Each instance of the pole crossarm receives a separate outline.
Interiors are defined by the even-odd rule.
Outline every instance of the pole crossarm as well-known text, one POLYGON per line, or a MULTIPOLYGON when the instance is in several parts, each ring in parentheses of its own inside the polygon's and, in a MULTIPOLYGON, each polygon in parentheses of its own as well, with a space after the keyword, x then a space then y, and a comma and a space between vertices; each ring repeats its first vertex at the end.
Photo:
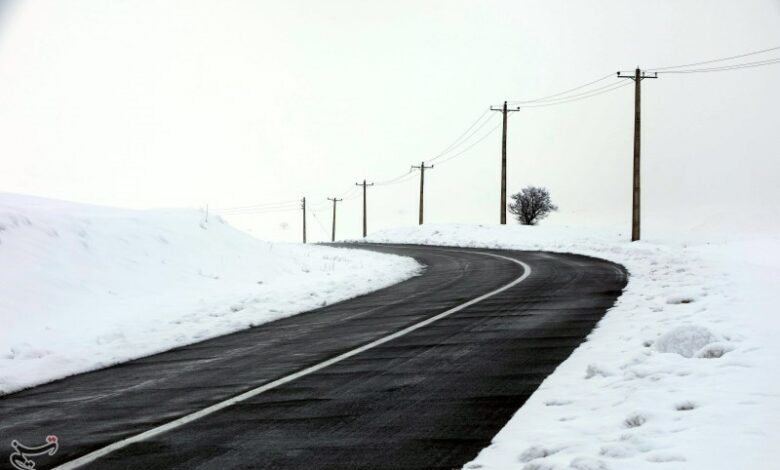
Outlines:
MULTIPOLYGON (((520 111, 522 107, 518 106, 517 106, 513 108, 507 107, 506 111, 509 112, 513 112, 520 111)), ((490 106, 490 110, 493 111, 499 111, 503 112, 504 110, 503 106, 499 107, 490 106)))
POLYGON ((425 166, 424 163, 419 166, 413 165, 410 167, 413 169, 422 169, 420 170, 430 169, 434 168, 434 165, 425 166))
MULTIPOLYGON (((617 71, 617 78, 628 78, 636 81, 637 76, 635 71, 631 72, 617 71)), ((639 80, 648 79, 655 79, 659 78, 657 72, 651 72, 640 71, 639 80)))

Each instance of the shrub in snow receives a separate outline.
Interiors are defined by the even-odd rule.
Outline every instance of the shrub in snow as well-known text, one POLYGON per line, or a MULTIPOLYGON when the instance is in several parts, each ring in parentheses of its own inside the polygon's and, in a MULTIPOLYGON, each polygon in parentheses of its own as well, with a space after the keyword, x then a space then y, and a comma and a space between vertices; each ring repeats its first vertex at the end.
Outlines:
POLYGON ((543 462, 532 462, 525 465, 521 470, 556 470, 556 467, 551 464, 543 462))
POLYGON ((533 460, 546 457, 555 453, 559 450, 557 449, 552 449, 539 446, 531 446, 524 451, 517 459, 521 462, 529 462, 533 460))
POLYGON ((509 204, 509 212, 515 215, 518 221, 524 225, 534 225, 551 213, 558 210, 558 207, 552 203, 549 192, 546 188, 529 186, 521 190, 521 192, 511 195, 513 202, 509 204))
POLYGON ((705 327, 694 325, 684 325, 673 329, 662 336, 656 341, 655 346, 658 351, 664 353, 675 353, 687 358, 693 357, 708 344, 716 342, 718 339, 715 334, 705 327))
POLYGON ((612 371, 602 365, 596 364, 589 364, 586 369, 586 374, 584 378, 589 379, 597 376, 607 377, 615 374, 612 371))
POLYGON ((696 408, 696 404, 690 401, 684 401, 686 402, 681 402, 675 405, 675 409, 678 411, 687 411, 692 410, 696 408))
POLYGON ((571 470, 608 470, 609 468, 606 463, 601 460, 593 458, 587 457, 579 457, 571 461, 570 466, 571 470))
POLYGON ((627 417, 624 421, 625 426, 629 428, 635 428, 641 426, 646 423, 647 419, 643 414, 639 413, 633 413, 627 417))
POLYGON ((11 347, 9 353, 4 356, 4 358, 11 359, 39 359, 52 353, 45 349, 31 346, 28 342, 24 342, 11 347))
POLYGON ((636 452, 635 446, 624 443, 615 443, 617 444, 612 444, 602 447, 599 453, 600 455, 613 458, 626 458, 634 456, 636 452))
POLYGON ((681 295, 679 296, 673 296, 667 299, 667 304, 688 304, 693 302, 694 300, 692 296, 689 296, 681 295))
POLYGON ((650 455, 647 458, 648 461, 657 463, 680 462, 686 461, 686 458, 682 455, 677 453, 669 452, 665 452, 657 452, 650 455))
POLYGON ((716 342, 717 343, 712 343, 705 346, 696 353, 696 358, 720 358, 729 351, 734 350, 732 346, 726 343, 716 342))

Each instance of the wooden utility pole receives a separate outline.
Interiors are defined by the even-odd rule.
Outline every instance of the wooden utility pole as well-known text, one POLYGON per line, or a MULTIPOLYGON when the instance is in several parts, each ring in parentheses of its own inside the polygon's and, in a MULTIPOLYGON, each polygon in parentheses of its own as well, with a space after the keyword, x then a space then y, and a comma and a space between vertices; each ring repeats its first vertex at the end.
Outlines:
POLYGON ((367 192, 366 190, 367 186, 373 186, 375 183, 366 183, 365 178, 362 183, 356 183, 357 186, 363 186, 363 238, 367 237, 367 207, 366 196, 367 192))
POLYGON ((420 166, 412 166, 411 169, 419 169, 421 177, 420 180, 419 210, 419 225, 423 225, 424 215, 424 174, 426 169, 430 169, 434 168, 434 165, 426 166, 422 161, 420 166))
POLYGON ((343 201, 343 199, 333 198, 326 198, 329 200, 333 201, 333 209, 332 230, 332 242, 335 242, 336 228, 336 212, 337 202, 343 201))
POLYGON ((302 199, 302 205, 303 227, 303 243, 305 244, 307 243, 306 236, 306 199, 304 196, 302 199))
POLYGON ((633 167, 632 217, 632 233, 631 240, 636 241, 640 240, 641 211, 641 181, 640 177, 641 169, 641 161, 640 157, 641 149, 641 81, 647 78, 658 79, 657 72, 650 75, 638 68, 633 73, 627 72, 617 72, 618 78, 628 78, 635 81, 635 103, 634 136, 633 167))
POLYGON ((504 101, 502 108, 495 108, 491 106, 491 111, 501 111, 503 115, 502 155, 501 160, 500 207, 500 224, 506 224, 506 210, 507 206, 506 193, 506 176, 507 172, 506 168, 507 156, 506 152, 508 112, 520 111, 519 107, 508 110, 507 101, 504 101))

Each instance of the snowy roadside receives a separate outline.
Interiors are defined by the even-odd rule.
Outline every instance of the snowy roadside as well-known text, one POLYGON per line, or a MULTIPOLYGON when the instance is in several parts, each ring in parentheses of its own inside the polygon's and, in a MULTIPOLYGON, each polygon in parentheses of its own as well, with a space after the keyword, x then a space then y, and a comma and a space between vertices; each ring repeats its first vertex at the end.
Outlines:
POLYGON ((204 221, 204 214, 194 210, 135 211, 92 206, 0 193, 0 388, 0 395, 69 375, 103 367, 249 327, 357 296, 395 283, 419 273, 420 265, 410 258, 368 252, 317 246, 263 242, 233 228, 216 216, 204 221))
POLYGON ((580 470, 617 469, 691 469, 780 468, 780 367, 775 363, 779 355, 780 320, 777 315, 780 298, 780 237, 772 236, 709 243, 686 241, 680 237, 630 243, 615 231, 538 227, 453 225, 430 225, 379 232, 371 235, 367 241, 572 252, 608 259, 626 266, 631 276, 623 294, 588 338, 541 386, 467 469, 580 470))

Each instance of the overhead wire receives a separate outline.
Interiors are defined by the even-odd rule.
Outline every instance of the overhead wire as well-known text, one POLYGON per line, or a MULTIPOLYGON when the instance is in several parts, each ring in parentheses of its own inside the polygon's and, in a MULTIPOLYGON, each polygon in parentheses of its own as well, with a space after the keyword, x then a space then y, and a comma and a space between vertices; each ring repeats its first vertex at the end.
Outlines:
POLYGON ((317 215, 316 211, 312 210, 311 212, 314 217, 315 220, 325 236, 327 237, 328 233, 327 229, 320 220, 318 216, 317 215))
POLYGON ((473 128, 492 110, 488 107, 473 123, 448 146, 445 149, 435 156, 427 161, 432 161, 442 156, 456 147, 462 143, 462 140, 469 132, 473 128))
POLYGON ((488 132, 481 137, 470 145, 459 152, 450 156, 447 158, 439 162, 439 165, 443 164, 463 154, 483 141, 500 127, 504 124, 501 122, 488 131, 488 132))
POLYGON ((230 207, 213 209, 216 212, 224 213, 225 212, 244 210, 249 210, 267 208, 277 207, 300 203, 300 200, 288 200, 286 201, 270 202, 253 204, 251 205, 230 207))
MULTIPOLYGON (((450 151, 453 151, 468 141, 490 122, 497 115, 493 115, 485 120, 469 134, 466 138, 462 140, 456 145, 451 148, 450 151)), ((443 153, 431 159, 425 160, 426 163, 432 163, 446 154, 447 153, 443 153)))
MULTIPOLYGON (((586 91, 580 93, 543 100, 538 101, 530 104, 519 106, 522 107, 529 107, 538 105, 542 104, 551 103, 567 100, 580 97, 612 87, 623 81, 616 81, 599 87, 586 91)), ((616 79, 614 72, 611 76, 616 79)))
POLYGON ((586 83, 582 85, 550 95, 534 99, 528 100, 518 100, 508 101, 508 103, 515 104, 520 104, 533 103, 547 100, 556 97, 567 94, 571 92, 579 90, 591 85, 598 83, 611 77, 614 77, 614 73, 610 73, 593 81, 586 83))
POLYGON ((760 61, 741 63, 714 67, 695 69, 670 70, 655 72, 661 74, 703 73, 710 72, 716 72, 727 71, 758 67, 780 63, 780 57, 774 57, 776 58, 767 59, 760 61))
POLYGON ((230 212, 217 212, 221 215, 228 216, 242 215, 246 215, 265 214, 272 213, 289 212, 301 210, 301 206, 296 207, 279 208, 271 209, 265 209, 249 210, 230 212))
POLYGON ((671 66, 648 68, 647 70, 651 72, 696 66, 709 64, 737 59, 751 56, 773 51, 780 50, 780 46, 773 47, 732 56, 685 64, 680 64, 671 66))
MULTIPOLYGON (((780 63, 780 57, 771 57, 766 59, 737 63, 726 63, 734 60, 780 50, 779 46, 764 49, 731 56, 697 62, 645 69, 649 73, 699 73, 728 71, 772 65, 780 63), (700 65, 724 63, 710 68, 700 65)), ((613 72, 581 85, 535 99, 506 101, 522 108, 531 108, 555 106, 576 102, 611 92, 632 84, 631 81, 615 82, 593 88, 588 88, 615 76, 613 72)), ((436 161, 438 165, 443 164, 466 153, 473 148, 483 142, 501 126, 500 122, 479 137, 473 140, 492 119, 492 116, 486 119, 492 108, 488 108, 448 145, 441 151, 424 162, 429 163, 436 161)), ((215 210, 225 215, 260 214, 291 211, 300 209, 298 200, 261 203, 251 205, 225 208, 215 210)), ((402 183, 414 178, 412 168, 392 178, 376 182, 375 186, 388 186, 402 183)), ((323 201, 309 206, 316 221, 327 236, 327 230, 320 220, 316 213, 329 205, 330 201, 323 201)), ((361 196, 354 186, 335 197, 345 200, 352 200, 361 196)))
POLYGON ((406 172, 400 175, 390 179, 383 181, 375 183, 376 186, 388 186, 397 184, 405 181, 413 174, 411 166, 406 172))
POLYGON ((558 101, 536 104, 526 105, 521 108, 532 108, 554 106, 583 100, 610 92, 622 88, 631 84, 630 80, 625 82, 620 82, 612 84, 607 88, 601 89, 600 91, 584 94, 578 97, 569 99, 569 98, 558 101))
MULTIPOLYGON (((490 113, 490 108, 486 108, 475 121, 464 130, 461 134, 439 153, 428 159, 422 160, 426 162, 432 162, 455 150, 474 136, 490 119, 482 120, 490 113)), ((412 173, 411 169, 408 171, 389 179, 376 182, 375 186, 385 186, 392 185, 403 182, 412 173)))

